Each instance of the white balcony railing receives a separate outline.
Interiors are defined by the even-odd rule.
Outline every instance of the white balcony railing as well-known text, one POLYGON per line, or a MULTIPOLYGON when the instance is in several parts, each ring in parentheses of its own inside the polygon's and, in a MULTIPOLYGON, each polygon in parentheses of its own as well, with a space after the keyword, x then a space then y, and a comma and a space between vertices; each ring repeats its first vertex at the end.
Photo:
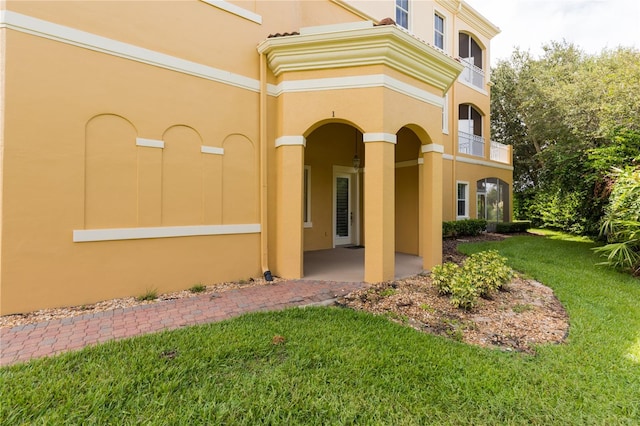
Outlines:
POLYGON ((509 145, 502 144, 497 142, 491 141, 490 152, 490 159, 498 162, 510 164, 509 145))
POLYGON ((484 137, 475 135, 460 131, 458 139, 458 151, 462 153, 482 157, 484 157, 484 148, 485 146, 484 137))
POLYGON ((474 86, 483 90, 484 86, 484 71, 478 67, 473 64, 473 58, 460 58, 461 61, 465 68, 460 75, 461 80, 474 86))

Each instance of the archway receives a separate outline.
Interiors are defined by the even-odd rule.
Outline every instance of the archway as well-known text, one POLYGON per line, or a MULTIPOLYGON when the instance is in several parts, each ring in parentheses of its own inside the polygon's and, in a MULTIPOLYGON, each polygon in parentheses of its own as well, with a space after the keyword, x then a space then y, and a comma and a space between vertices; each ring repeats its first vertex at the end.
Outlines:
POLYGON ((417 135, 407 127, 402 127, 397 134, 397 142, 395 152, 395 251, 418 256, 419 252, 419 230, 420 196, 419 161, 421 142, 417 135))

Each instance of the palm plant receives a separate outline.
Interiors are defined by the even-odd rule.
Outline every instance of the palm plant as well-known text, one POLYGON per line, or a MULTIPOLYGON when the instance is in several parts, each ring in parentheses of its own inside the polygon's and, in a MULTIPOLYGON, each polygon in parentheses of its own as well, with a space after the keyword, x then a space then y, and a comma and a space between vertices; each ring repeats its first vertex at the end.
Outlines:
POLYGON ((640 275, 640 168, 628 167, 624 169, 614 169, 613 176, 615 180, 609 199, 609 204, 606 209, 601 228, 601 235, 605 235, 608 244, 594 249, 608 259, 603 264, 632 271, 636 275, 640 275))

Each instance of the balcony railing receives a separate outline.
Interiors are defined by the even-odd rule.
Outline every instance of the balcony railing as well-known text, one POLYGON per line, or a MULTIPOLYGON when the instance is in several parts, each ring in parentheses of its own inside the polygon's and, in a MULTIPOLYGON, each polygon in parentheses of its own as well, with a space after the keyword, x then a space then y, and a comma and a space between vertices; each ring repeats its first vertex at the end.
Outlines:
POLYGON ((472 85, 481 89, 483 89, 484 85, 484 71, 480 68, 476 66, 471 62, 473 58, 460 58, 461 61, 465 68, 460 75, 461 80, 472 85))
POLYGON ((482 157, 484 157, 484 148, 485 146, 484 137, 475 135, 460 131, 458 141, 458 151, 462 153, 482 157))
POLYGON ((510 154, 509 145, 502 144, 497 142, 491 141, 490 152, 490 158, 491 160, 508 164, 510 163, 510 154))

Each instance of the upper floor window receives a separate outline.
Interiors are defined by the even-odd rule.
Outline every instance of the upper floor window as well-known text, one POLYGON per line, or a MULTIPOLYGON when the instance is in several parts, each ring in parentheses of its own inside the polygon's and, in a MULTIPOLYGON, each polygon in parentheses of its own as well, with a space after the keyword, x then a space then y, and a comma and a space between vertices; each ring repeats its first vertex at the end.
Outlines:
POLYGON ((396 24, 408 30, 409 16, 409 0, 396 0, 396 24))
POLYGON ((477 156, 484 157, 484 139, 482 136, 482 116, 479 111, 469 104, 459 104, 458 131, 458 152, 477 156))
POLYGON ((465 66, 465 71, 464 69, 461 75, 461 79, 466 82, 471 84, 476 87, 483 88, 484 84, 483 57, 483 50, 473 37, 465 33, 459 33, 459 56, 465 66))
POLYGON ((436 13, 434 16, 434 45, 440 49, 444 50, 444 18, 436 13))

